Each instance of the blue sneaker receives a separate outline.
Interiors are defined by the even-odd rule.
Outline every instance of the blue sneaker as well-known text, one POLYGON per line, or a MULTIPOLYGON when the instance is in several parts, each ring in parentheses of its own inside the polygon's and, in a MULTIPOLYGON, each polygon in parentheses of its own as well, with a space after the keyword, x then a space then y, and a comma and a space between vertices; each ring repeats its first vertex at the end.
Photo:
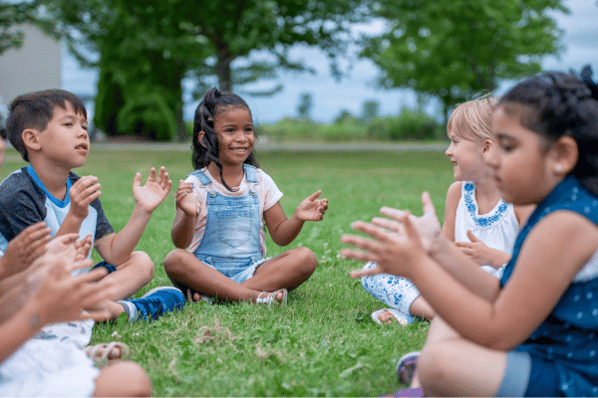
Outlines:
POLYGON ((142 319, 155 320, 163 314, 184 308, 185 302, 185 298, 183 294, 178 288, 166 286, 162 286, 153 289, 149 291, 140 298, 132 300, 121 300, 116 302, 122 305, 129 316, 129 321, 132 322, 142 319))

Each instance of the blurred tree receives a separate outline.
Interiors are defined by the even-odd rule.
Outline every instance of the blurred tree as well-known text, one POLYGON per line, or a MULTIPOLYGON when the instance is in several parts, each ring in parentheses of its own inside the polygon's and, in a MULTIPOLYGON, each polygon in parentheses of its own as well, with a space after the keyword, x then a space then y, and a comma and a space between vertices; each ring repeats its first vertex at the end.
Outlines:
POLYGON ((175 11, 179 0, 157 0, 139 1, 139 6, 143 5, 148 13, 157 14, 149 21, 135 11, 138 4, 119 0, 46 0, 46 11, 56 22, 57 28, 65 37, 70 50, 83 66, 99 68, 100 74, 96 99, 94 124, 110 135, 133 134, 153 139, 168 140, 176 136, 181 140, 187 139, 183 118, 182 80, 187 71, 200 65, 208 55, 206 41, 190 34, 175 11), (146 112, 136 111, 141 105, 150 107, 146 112), (132 121, 123 116, 123 112, 128 116, 132 121))
MULTIPOLYGON (((184 138, 186 133, 182 119, 183 104, 181 82, 184 77, 195 78, 198 83, 195 95, 200 95, 217 80, 221 89, 241 91, 242 86, 260 79, 275 78, 277 68, 307 70, 302 63, 289 61, 288 50, 294 44, 316 45, 327 51, 332 60, 333 71, 340 71, 333 59, 351 42, 350 23, 365 18, 367 7, 362 6, 369 0, 340 0, 333 2, 322 0, 241 0, 233 2, 220 0, 190 2, 182 0, 46 0, 46 11, 56 20, 61 32, 66 36, 70 48, 85 65, 101 68, 101 83, 107 86, 99 89, 95 107, 100 110, 96 123, 104 129, 114 132, 122 127, 117 120, 124 120, 113 113, 130 101, 138 101, 138 95, 153 86, 166 88, 157 90, 171 107, 179 137, 184 138), (252 51, 263 51, 258 58, 249 56, 252 51), (98 56, 96 61, 90 61, 90 50, 98 56), (108 103, 114 94, 118 98, 117 103, 108 103)), ((245 93, 269 95, 281 89, 279 83, 273 89, 245 93)))
POLYGON ((369 121, 379 116, 379 110, 380 106, 379 102, 378 102, 374 100, 371 100, 364 102, 362 106, 362 119, 365 121, 369 121))
POLYGON ((349 110, 345 109, 343 109, 336 118, 335 117, 334 123, 341 124, 347 121, 355 121, 358 119, 352 115, 349 110))
POLYGON ((12 48, 20 48, 23 40, 23 33, 18 28, 18 24, 29 23, 33 23, 39 26, 47 33, 51 33, 51 24, 46 23, 38 14, 38 8, 39 4, 35 1, 25 2, 20 3, 12 1, 0 0, 0 55, 12 48))
POLYGON ((549 13, 552 10, 568 12, 560 0, 501 1, 488 0, 470 1, 385 0, 378 0, 373 5, 374 14, 387 20, 389 28, 381 36, 364 38, 365 46, 362 56, 370 58, 383 70, 382 85, 389 87, 407 87, 419 92, 429 94, 440 99, 443 105, 443 115, 446 120, 449 108, 472 97, 476 93, 496 90, 499 79, 516 79, 537 73, 541 69, 540 60, 546 55, 558 53, 561 49, 559 42, 562 33, 549 13))
POLYGON ((299 102, 297 108, 297 114, 300 119, 310 119, 311 110, 313 105, 313 99, 310 93, 305 92, 300 95, 299 102))
MULTIPOLYGON (((186 22, 194 26, 196 34, 206 36, 213 54, 195 74, 200 80, 207 75, 216 75, 220 88, 228 91, 259 79, 276 77, 276 69, 307 70, 302 62, 292 62, 287 55, 291 45, 302 44, 317 46, 327 52, 332 62, 333 73, 340 74, 338 66, 334 61, 337 54, 344 53, 351 40, 350 27, 352 22, 362 22, 366 17, 368 0, 338 0, 334 1, 320 0, 241 0, 237 1, 221 0, 189 2, 187 8, 179 12, 186 17, 186 22), (252 51, 264 51, 269 56, 250 57, 252 51), (239 57, 245 62, 232 64, 239 57)), ((253 94, 271 94, 283 88, 280 84, 270 90, 251 93, 253 94)))

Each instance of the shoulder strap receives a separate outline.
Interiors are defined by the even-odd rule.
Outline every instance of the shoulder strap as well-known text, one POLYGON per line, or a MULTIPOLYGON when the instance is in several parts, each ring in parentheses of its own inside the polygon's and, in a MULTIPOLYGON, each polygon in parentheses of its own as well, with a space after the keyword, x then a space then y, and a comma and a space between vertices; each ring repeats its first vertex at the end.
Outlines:
POLYGON ((212 183, 212 182, 209 177, 206 176, 204 172, 200 170, 196 170, 187 176, 192 175, 198 178, 200 181, 202 185, 208 185, 212 183))
POLYGON ((257 176, 256 168, 254 166, 246 164, 243 164, 246 179, 248 183, 252 183, 254 184, 258 183, 257 176))

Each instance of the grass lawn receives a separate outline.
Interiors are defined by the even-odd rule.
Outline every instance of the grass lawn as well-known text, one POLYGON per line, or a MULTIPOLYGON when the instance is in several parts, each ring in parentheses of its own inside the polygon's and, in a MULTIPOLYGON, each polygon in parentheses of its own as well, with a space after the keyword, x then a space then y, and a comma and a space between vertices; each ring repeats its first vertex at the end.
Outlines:
MULTIPOLYGON (((288 217, 303 199, 319 188, 330 201, 324 221, 305 224, 303 230, 291 245, 283 249, 268 241, 268 256, 275 256, 290 248, 305 246, 314 251, 319 261, 318 268, 310 280, 291 293, 286 307, 260 306, 246 303, 217 305, 189 304, 180 312, 167 315, 149 324, 145 322, 132 324, 120 322, 95 326, 92 343, 121 340, 130 346, 133 360, 145 368, 151 379, 154 396, 377 396, 400 389, 394 368, 399 356, 422 347, 429 323, 421 322, 404 327, 382 327, 371 320, 370 313, 383 305, 365 293, 359 281, 348 278, 348 271, 361 267, 360 263, 340 258, 340 235, 351 232, 350 223, 355 220, 371 220, 382 205, 409 209, 415 214, 421 214, 420 192, 428 189, 442 221, 446 190, 453 181, 452 168, 443 152, 400 152, 310 153, 268 152, 257 156, 263 169, 270 174, 284 194, 281 203, 288 217)), ((92 151, 85 166, 74 171, 80 175, 94 174, 99 177, 105 213, 117 232, 126 224, 134 205, 131 189, 134 174, 138 171, 147 179, 149 167, 165 165, 174 183, 172 193, 155 212, 137 248, 148 253, 155 262, 155 278, 136 297, 153 287, 170 284, 163 268, 163 259, 174 246, 169 238, 174 216, 174 195, 178 181, 192 172, 189 152, 154 151, 110 152, 92 151)), ((14 150, 8 150, 2 170, 3 177, 24 164, 14 150)))

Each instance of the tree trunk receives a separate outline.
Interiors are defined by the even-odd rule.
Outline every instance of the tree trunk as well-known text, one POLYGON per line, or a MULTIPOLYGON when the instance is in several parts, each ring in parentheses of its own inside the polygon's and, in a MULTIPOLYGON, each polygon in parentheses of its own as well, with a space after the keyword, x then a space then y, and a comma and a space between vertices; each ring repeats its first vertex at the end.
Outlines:
POLYGON ((231 64, 235 57, 232 55, 227 47, 222 46, 217 48, 217 60, 216 71, 220 90, 230 92, 232 91, 232 79, 231 64))

